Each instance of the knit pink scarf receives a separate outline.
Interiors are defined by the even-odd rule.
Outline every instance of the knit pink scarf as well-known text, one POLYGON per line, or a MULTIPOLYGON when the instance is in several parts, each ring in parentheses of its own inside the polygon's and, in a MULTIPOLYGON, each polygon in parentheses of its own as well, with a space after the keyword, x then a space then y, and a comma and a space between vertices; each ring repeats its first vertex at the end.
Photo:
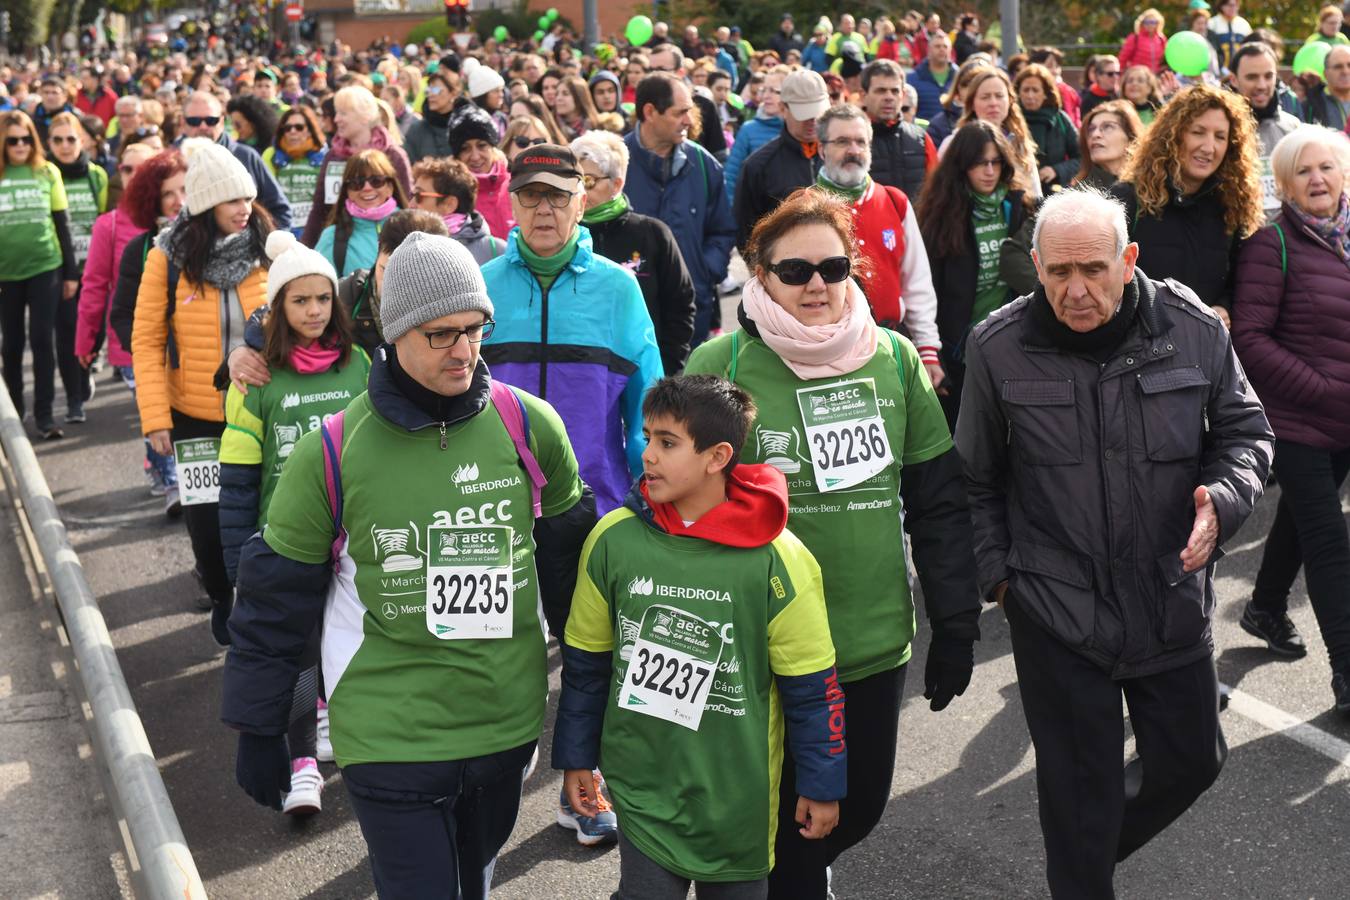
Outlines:
POLYGON ((335 348, 331 349, 324 347, 317 341, 307 348, 297 345, 292 348, 289 359, 290 365, 298 374, 309 375, 324 372, 331 368, 337 361, 340 356, 340 350, 335 348))
POLYGON ((361 150, 372 149, 388 151, 393 144, 388 133, 380 124, 371 128, 370 139, 366 145, 358 147, 340 135, 334 135, 330 143, 330 149, 329 158, 336 160, 347 160, 361 150))
POLYGON ((744 284, 742 302, 747 316, 756 324, 761 338, 799 378, 805 380, 852 373, 866 364, 875 353, 877 341, 876 326, 861 288, 851 279, 846 281, 845 310, 839 322, 825 325, 804 325, 771 298, 759 278, 753 276, 744 284))
POLYGON ((383 203, 377 206, 369 208, 363 208, 350 199, 345 200, 347 212, 355 219, 379 222, 387 218, 399 209, 396 197, 391 197, 383 203))

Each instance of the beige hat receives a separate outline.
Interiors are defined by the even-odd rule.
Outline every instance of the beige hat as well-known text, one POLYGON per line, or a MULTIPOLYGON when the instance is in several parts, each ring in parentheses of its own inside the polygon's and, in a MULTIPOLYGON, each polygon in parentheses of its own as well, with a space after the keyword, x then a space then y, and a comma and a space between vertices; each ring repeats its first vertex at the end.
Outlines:
POLYGON ((240 161, 225 147, 206 138, 186 140, 181 147, 187 159, 187 171, 185 177, 186 206, 190 215, 200 214, 219 204, 241 198, 256 199, 257 188, 253 178, 240 161))
POLYGON ((781 102, 786 105, 793 118, 802 121, 816 119, 829 109, 830 103, 827 87, 821 75, 815 71, 800 69, 787 75, 781 86, 781 102))

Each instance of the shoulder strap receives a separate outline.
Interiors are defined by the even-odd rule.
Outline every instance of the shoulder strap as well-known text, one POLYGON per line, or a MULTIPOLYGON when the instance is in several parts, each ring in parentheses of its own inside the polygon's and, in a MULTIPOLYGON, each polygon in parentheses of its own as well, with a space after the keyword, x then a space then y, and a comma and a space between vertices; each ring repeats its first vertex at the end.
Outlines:
POLYGON ((335 227, 334 242, 334 267, 339 277, 341 277, 345 263, 351 231, 349 230, 344 231, 341 227, 335 227))
POLYGON ((905 382, 899 344, 898 339, 895 333, 889 329, 883 329, 889 339, 896 365, 897 372, 902 390, 903 392, 905 382))
MULTIPOLYGON (((176 295, 181 273, 179 268, 168 253, 166 253, 167 271, 167 287, 166 320, 169 324, 167 328, 167 342, 166 347, 169 358, 170 368, 175 369, 179 368, 180 362, 171 322, 176 310, 176 295)), ((147 256, 153 240, 148 240, 146 252, 147 256)))
POLYGON ((740 337, 741 331, 738 329, 732 332, 731 339, 731 355, 727 377, 728 381, 734 384, 736 380, 738 367, 738 360, 740 344, 740 337))
POLYGON ((505 383, 493 380, 490 389, 491 400, 514 443, 518 456, 530 479, 533 514, 538 519, 542 512, 541 497, 543 487, 547 485, 547 479, 529 446, 529 430, 528 415, 518 395, 505 383))
POLYGON ((705 192, 705 204, 710 203, 711 195, 711 191, 708 179, 706 164, 703 158, 703 152, 697 147, 692 151, 696 157, 700 168, 705 192))
POLYGON ((335 538, 330 551, 330 555, 336 572, 341 551, 347 540, 347 535, 343 527, 343 496, 340 463, 343 442, 345 410, 341 410, 324 422, 321 429, 324 448, 324 476, 330 511, 333 517, 335 538))
POLYGON ((1277 222, 1271 222, 1279 238, 1280 244, 1281 263, 1282 273, 1287 275, 1287 248, 1285 236, 1281 225, 1277 222))

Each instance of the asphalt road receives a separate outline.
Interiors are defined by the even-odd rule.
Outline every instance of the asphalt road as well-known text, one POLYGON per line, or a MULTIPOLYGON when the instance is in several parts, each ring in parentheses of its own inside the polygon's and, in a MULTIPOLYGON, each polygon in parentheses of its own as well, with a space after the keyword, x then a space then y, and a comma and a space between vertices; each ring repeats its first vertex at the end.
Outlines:
MULTIPOLYGON (((211 641, 206 615, 194 610, 190 550, 182 524, 166 520, 141 475, 141 447, 131 395, 103 373, 87 426, 69 426, 67 440, 40 445, 37 452, 102 608, 189 844, 211 896, 222 898, 340 898, 373 896, 365 849, 336 770, 329 765, 324 813, 306 823, 256 807, 233 783, 234 735, 217 721, 223 653, 211 641)), ((1240 691, 1222 721, 1232 752, 1221 779, 1183 818, 1118 869, 1117 884, 1121 898, 1340 898, 1350 894, 1344 884, 1350 853, 1345 824, 1350 821, 1350 724, 1330 711, 1329 666, 1300 580, 1291 613, 1311 645, 1307 660, 1278 662, 1236 625, 1260 559, 1261 540, 1273 514, 1272 494, 1229 547, 1218 581, 1220 604, 1216 625, 1219 676, 1240 691)), ((984 614, 973 686, 943 713, 932 713, 918 696, 904 702, 891 804, 879 829, 835 865, 834 887, 838 898, 1010 898, 1045 896, 1032 755, 1018 697, 1006 624, 997 610, 984 614)), ((497 867, 495 898, 604 898, 617 882, 617 852, 585 850, 553 823, 560 778, 544 767, 527 783, 521 816, 497 867)), ((919 686, 929 632, 920 625, 910 692, 919 686)), ((78 804, 51 809, 52 818, 74 821, 101 814, 78 804)), ((556 653, 552 681, 556 701, 556 653)))

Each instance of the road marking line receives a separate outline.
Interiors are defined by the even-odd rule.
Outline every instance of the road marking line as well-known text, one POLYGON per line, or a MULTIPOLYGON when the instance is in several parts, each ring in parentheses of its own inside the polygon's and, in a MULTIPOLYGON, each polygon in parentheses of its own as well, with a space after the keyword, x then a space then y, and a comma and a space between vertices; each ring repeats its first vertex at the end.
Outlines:
POLYGON ((1327 757, 1342 766, 1350 768, 1350 744, 1282 710, 1238 689, 1231 689, 1228 709, 1241 715, 1273 732, 1281 734, 1327 757))

